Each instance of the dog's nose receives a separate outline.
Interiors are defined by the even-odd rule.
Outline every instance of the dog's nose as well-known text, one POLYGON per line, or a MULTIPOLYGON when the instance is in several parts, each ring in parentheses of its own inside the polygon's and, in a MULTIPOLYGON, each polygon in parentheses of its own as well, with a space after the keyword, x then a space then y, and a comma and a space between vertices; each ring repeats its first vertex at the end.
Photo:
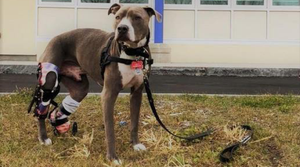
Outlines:
POLYGON ((127 33, 129 28, 127 25, 121 25, 117 28, 119 33, 127 33))

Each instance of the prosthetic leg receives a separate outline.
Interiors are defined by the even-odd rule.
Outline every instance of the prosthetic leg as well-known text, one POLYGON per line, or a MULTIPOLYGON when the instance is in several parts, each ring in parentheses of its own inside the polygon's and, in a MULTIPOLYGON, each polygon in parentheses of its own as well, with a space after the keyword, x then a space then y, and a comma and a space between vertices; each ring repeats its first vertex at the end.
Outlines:
POLYGON ((80 103, 76 101, 69 96, 67 96, 59 107, 58 106, 54 99, 60 91, 59 80, 59 68, 51 63, 39 63, 37 76, 38 78, 38 83, 32 100, 28 109, 28 112, 31 112, 33 104, 36 104, 34 111, 34 116, 38 117, 39 120, 49 118, 51 124, 54 128, 55 134, 59 134, 66 133, 70 128, 70 123, 68 119, 68 116, 76 111, 80 103), (49 111, 51 103, 54 107, 53 111, 49 111))

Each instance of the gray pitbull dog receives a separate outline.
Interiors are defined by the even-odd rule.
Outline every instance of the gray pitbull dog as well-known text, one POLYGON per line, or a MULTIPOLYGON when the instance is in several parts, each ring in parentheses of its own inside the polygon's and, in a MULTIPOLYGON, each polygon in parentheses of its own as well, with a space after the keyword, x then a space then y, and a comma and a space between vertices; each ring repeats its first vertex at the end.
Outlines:
MULTIPOLYGON (((100 58, 102 51, 107 45, 110 38, 113 38, 109 52, 111 56, 119 57, 127 59, 133 59, 136 57, 128 56, 119 45, 124 45, 129 48, 137 48, 146 45, 149 33, 149 23, 151 16, 155 16, 158 21, 161 21, 161 15, 150 7, 126 6, 122 6, 118 4, 114 4, 109 9, 108 14, 115 14, 114 33, 109 33, 96 29, 79 29, 61 34, 52 39, 46 48, 40 60, 42 67, 42 73, 40 77, 42 88, 46 96, 46 90, 53 90, 58 85, 58 77, 66 87, 70 93, 69 97, 63 100, 62 107, 60 107, 61 112, 56 113, 55 118, 62 117, 67 118, 69 114, 73 113, 88 93, 89 84, 87 76, 89 76, 99 84, 103 86, 102 97, 102 107, 105 130, 107 149, 107 158, 117 163, 120 163, 116 153, 115 143, 114 122, 113 114, 115 102, 120 91, 125 88, 131 88, 131 94, 130 99, 131 139, 134 150, 146 150, 145 146, 139 142, 138 135, 138 126, 142 95, 143 85, 143 73, 138 73, 128 65, 120 63, 113 62, 105 68, 104 79, 101 78, 100 58)), ((42 144, 48 145, 52 143, 47 136, 45 125, 45 119, 38 119, 39 135, 39 139, 42 144)), ((61 128, 63 132, 68 130, 70 124, 61 128)), ((43 98, 43 103, 46 107, 50 103, 45 103, 43 98)), ((145 47, 149 52, 149 46, 145 47)))

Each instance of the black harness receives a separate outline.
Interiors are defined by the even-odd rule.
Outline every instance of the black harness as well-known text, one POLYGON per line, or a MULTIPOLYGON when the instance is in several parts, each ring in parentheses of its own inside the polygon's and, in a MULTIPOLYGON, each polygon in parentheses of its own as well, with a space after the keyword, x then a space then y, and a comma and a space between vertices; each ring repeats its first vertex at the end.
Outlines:
MULTIPOLYGON (((138 58, 139 56, 142 57, 143 65, 143 69, 144 71, 147 64, 149 67, 150 68, 154 61, 150 57, 149 52, 147 48, 149 47, 150 36, 150 32, 147 36, 147 40, 144 46, 136 48, 129 48, 125 45, 119 44, 119 48, 123 51, 129 56, 132 56, 138 58)), ((121 63, 126 65, 130 65, 137 60, 126 59, 118 57, 113 57, 115 56, 110 55, 110 50, 112 42, 114 38, 114 36, 112 36, 109 40, 106 47, 103 49, 100 60, 101 74, 102 79, 104 79, 104 75, 106 66, 110 64, 112 62, 121 63)))

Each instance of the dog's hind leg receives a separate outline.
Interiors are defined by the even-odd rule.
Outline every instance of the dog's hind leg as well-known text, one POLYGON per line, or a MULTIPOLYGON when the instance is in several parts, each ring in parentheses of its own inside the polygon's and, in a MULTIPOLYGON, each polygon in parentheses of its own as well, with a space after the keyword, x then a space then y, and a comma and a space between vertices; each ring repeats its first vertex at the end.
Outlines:
POLYGON ((39 140, 42 145, 51 145, 52 143, 51 139, 47 137, 47 133, 45 123, 45 119, 38 119, 38 126, 39 136, 39 140))
POLYGON ((56 96, 58 92, 54 93, 53 91, 58 87, 58 75, 57 71, 58 69, 54 64, 48 63, 42 63, 41 66, 41 72, 39 78, 39 82, 41 86, 41 102, 38 107, 36 111, 39 116, 38 117, 38 122, 39 140, 41 144, 47 145, 51 145, 52 143, 51 139, 48 138, 45 124, 45 120, 49 109, 50 101, 56 96))
POLYGON ((139 143, 138 134, 138 127, 140 112, 142 97, 143 86, 141 86, 137 89, 132 88, 131 90, 130 103, 130 110, 131 126, 130 131, 131 129, 131 141, 133 145, 134 150, 137 151, 141 151, 146 150, 146 148, 143 144, 139 143))
POLYGON ((70 123, 68 119, 69 115, 74 113, 77 109, 79 107, 80 103, 85 97, 88 93, 89 85, 88 79, 86 75, 81 75, 81 79, 80 81, 76 81, 72 78, 64 76, 61 77, 61 82, 65 85, 68 90, 70 94, 70 95, 66 96, 62 102, 62 103, 57 111, 52 113, 50 117, 52 124, 56 129, 59 134, 61 134, 67 132, 70 128, 70 123))
POLYGON ((62 76, 61 82, 65 85, 69 92, 71 97, 75 100, 75 101, 80 102, 85 98, 88 93, 89 89, 89 82, 87 76, 87 75, 83 74, 85 75, 81 75, 81 80, 79 81, 75 81, 73 78, 62 76))

